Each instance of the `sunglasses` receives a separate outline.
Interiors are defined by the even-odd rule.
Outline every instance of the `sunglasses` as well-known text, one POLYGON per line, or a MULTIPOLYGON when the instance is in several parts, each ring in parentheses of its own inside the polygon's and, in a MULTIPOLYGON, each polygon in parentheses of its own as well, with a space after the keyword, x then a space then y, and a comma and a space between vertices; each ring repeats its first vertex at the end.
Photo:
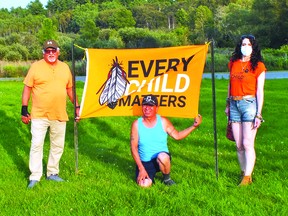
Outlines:
POLYGON ((57 51, 57 49, 51 49, 49 50, 47 49, 43 51, 45 52, 43 53, 48 54, 55 54, 57 51))
POLYGON ((246 38, 250 39, 251 40, 255 40, 255 36, 251 34, 247 34, 249 35, 243 35, 241 36, 241 40, 242 40, 246 38))

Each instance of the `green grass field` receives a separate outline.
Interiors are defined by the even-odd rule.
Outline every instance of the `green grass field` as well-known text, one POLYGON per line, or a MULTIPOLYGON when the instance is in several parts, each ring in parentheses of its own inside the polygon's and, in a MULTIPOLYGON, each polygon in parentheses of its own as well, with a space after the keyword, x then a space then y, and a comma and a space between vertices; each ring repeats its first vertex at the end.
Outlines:
MULTIPOLYGON (((70 120, 67 125, 66 145, 60 166, 60 176, 68 181, 59 183, 45 180, 44 176, 39 185, 31 190, 27 190, 29 171, 28 166, 30 143, 30 131, 28 126, 21 123, 21 97, 23 86, 22 82, 0 82, 1 117, 0 122, 0 149, 1 153, 0 174, 0 215, 113 215, 118 216, 127 215, 131 216, 142 215, 224 215, 258 215, 288 215, 288 150, 287 125, 288 103, 286 102, 288 89, 287 80, 267 80, 265 86, 265 100, 263 115, 265 121, 259 130, 256 141, 256 149, 257 159, 253 177, 254 183, 247 187, 237 187, 239 174, 239 168, 234 143, 225 138, 226 118, 224 111, 227 92, 227 80, 216 80, 217 145, 218 149, 219 175, 217 180, 215 172, 215 157, 213 124, 212 87, 210 78, 202 81, 199 112, 203 115, 203 121, 200 127, 185 139, 180 141, 176 141, 169 138, 169 148, 172 154, 172 169, 171 176, 177 184, 171 187, 163 185, 159 175, 153 187, 144 189, 138 187, 134 181, 134 171, 135 165, 130 153, 129 143, 131 122, 137 117, 112 117, 84 119, 78 124, 79 162, 79 172, 75 173, 74 122, 70 120)), ((170 118, 177 129, 181 130, 192 124, 193 120, 189 119, 170 118)), ((44 173, 49 149, 49 138, 45 143, 44 164, 44 173)), ((80 98, 84 86, 83 82, 77 82, 77 93, 80 98)), ((69 103, 68 109, 71 119, 73 115, 72 104, 69 103)))

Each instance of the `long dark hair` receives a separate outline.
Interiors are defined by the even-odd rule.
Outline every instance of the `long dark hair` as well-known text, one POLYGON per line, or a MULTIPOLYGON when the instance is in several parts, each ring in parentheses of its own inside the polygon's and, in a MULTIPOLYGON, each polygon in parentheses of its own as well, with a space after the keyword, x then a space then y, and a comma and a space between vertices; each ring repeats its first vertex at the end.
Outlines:
POLYGON ((252 52, 250 60, 252 69, 254 71, 256 68, 258 64, 258 62, 263 62, 263 57, 262 59, 261 51, 257 42, 254 36, 250 34, 251 35, 242 35, 240 39, 236 45, 234 52, 233 52, 230 60, 232 63, 239 59, 242 59, 242 55, 243 56, 241 52, 242 41, 246 38, 248 38, 252 46, 252 52))

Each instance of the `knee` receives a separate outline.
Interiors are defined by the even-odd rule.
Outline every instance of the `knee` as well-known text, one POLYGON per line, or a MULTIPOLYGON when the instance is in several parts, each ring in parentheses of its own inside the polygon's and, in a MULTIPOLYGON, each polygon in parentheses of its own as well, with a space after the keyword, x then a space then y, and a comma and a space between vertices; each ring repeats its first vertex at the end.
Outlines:
POLYGON ((162 164, 167 164, 165 163, 170 162, 170 157, 167 153, 163 152, 162 152, 158 154, 157 158, 158 164, 160 162, 162 164))
POLYGON ((236 146, 237 151, 240 152, 245 150, 244 146, 242 145, 240 146, 236 146))
POLYGON ((243 145, 245 150, 247 151, 254 150, 254 144, 248 143, 244 143, 244 145, 243 145))

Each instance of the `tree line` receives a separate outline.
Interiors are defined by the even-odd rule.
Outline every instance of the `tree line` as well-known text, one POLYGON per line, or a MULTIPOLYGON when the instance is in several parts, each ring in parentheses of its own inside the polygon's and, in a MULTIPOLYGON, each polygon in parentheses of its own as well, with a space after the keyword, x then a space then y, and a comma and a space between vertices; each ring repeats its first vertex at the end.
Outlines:
MULTIPOLYGON (((193 44, 202 44, 213 39, 217 48, 229 48, 233 47, 242 34, 250 33, 256 36, 262 48, 281 49, 287 46, 288 35, 287 37, 288 22, 285 18, 288 14, 288 5, 286 0, 164 0, 49 0, 46 6, 38 0, 32 0, 25 9, 20 7, 0 10, 0 60, 16 61, 20 59, 24 61, 38 59, 41 55, 41 45, 47 38, 52 38, 58 41, 61 47, 61 59, 71 61, 71 44, 74 43, 82 47, 101 48, 142 48, 175 46, 193 44)), ((83 51, 76 50, 76 59, 82 59, 83 51)))

